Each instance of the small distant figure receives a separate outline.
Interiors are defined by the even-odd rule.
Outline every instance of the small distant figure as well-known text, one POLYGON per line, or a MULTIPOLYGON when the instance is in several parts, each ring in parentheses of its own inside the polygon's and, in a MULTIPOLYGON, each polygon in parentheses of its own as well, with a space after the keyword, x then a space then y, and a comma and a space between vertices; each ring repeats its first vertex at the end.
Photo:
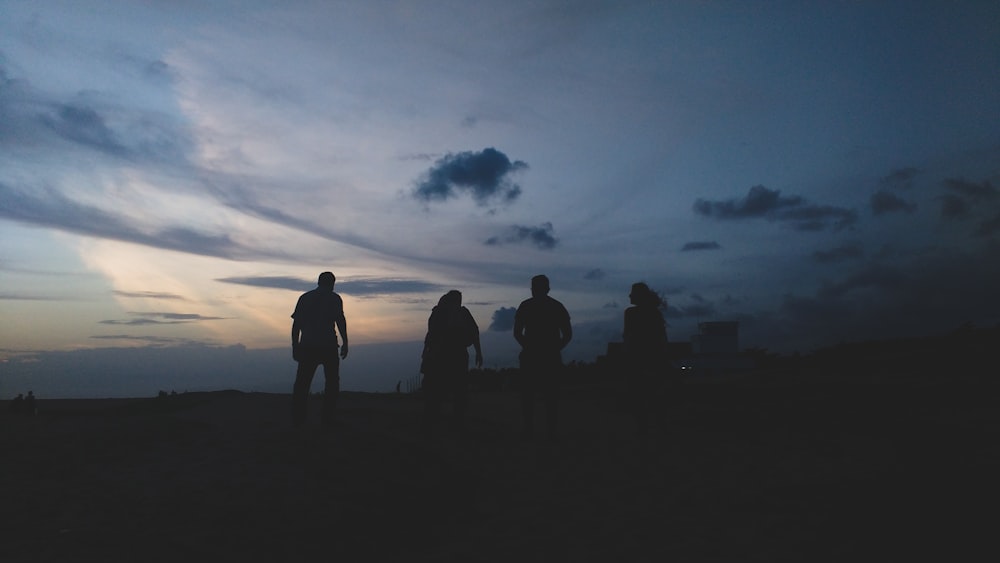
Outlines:
POLYGON ((25 403, 25 399, 23 393, 19 393, 14 399, 12 399, 9 405, 9 411, 13 414, 20 414, 24 412, 25 403))
POLYGON ((397 394, 401 393, 401 381, 398 381, 396 387, 396 392, 397 394))
POLYGON ((522 348, 519 356, 520 364, 520 389, 523 426, 522 435, 526 440, 533 437, 534 402, 537 394, 542 396, 545 409, 548 438, 554 441, 556 432, 558 389, 562 366, 561 352, 569 343, 573 336, 569 313, 563 304, 549 296, 550 286, 549 279, 543 275, 537 275, 530 280, 532 297, 522 302, 516 310, 513 331, 514 337, 522 348))
POLYGON ((37 414, 36 397, 30 389, 27 395, 24 400, 24 414, 30 416, 34 416, 37 414))
POLYGON ((333 291, 336 279, 332 272, 324 272, 319 275, 317 288, 301 295, 292 314, 293 321, 291 333, 293 358, 298 364, 293 390, 292 411, 292 421, 295 428, 305 424, 310 386, 317 367, 322 364, 324 371, 325 383, 322 422, 331 426, 335 421, 335 409, 340 385, 339 368, 341 359, 348 357, 348 338, 342 298, 333 291), (342 341, 338 354, 338 330, 342 341))
POLYGON ((624 328, 623 337, 627 361, 625 398, 630 404, 636 419, 638 435, 645 436, 648 432, 650 415, 656 392, 662 383, 668 366, 666 324, 660 309, 664 306, 664 302, 657 292, 650 289, 646 283, 640 282, 632 285, 629 296, 631 305, 624 313, 624 328))
POLYGON ((442 296, 430 315, 422 354, 421 371, 424 375, 423 386, 425 397, 425 422, 428 432, 439 420, 444 400, 451 398, 453 405, 453 427, 459 431, 463 430, 468 400, 469 358, 468 347, 473 346, 475 350, 475 364, 478 369, 483 362, 479 328, 470 311, 462 305, 462 293, 456 290, 451 290, 442 296))

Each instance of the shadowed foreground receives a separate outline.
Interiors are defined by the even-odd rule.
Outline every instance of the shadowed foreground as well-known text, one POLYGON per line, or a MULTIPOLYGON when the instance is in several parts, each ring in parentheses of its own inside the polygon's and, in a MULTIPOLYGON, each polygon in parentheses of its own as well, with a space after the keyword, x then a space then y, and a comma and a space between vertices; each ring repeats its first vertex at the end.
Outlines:
POLYGON ((1000 423, 994 386, 855 382, 764 376, 692 381, 659 402, 661 415, 647 443, 633 436, 631 421, 607 390, 572 388, 564 392, 559 443, 520 442, 516 396, 497 393, 471 395, 469 431, 464 438, 443 432, 425 438, 420 427, 422 404, 417 396, 343 393, 338 427, 330 429, 317 425, 318 401, 309 406, 315 422, 294 432, 287 419, 290 396, 231 392, 195 393, 157 399, 41 401, 37 418, 1 415, 3 561, 176 561, 180 560, 289 561, 299 558, 417 561, 650 561, 901 560, 915 555, 991 561, 997 555, 990 515, 1000 499, 993 488, 1000 459, 1000 423))

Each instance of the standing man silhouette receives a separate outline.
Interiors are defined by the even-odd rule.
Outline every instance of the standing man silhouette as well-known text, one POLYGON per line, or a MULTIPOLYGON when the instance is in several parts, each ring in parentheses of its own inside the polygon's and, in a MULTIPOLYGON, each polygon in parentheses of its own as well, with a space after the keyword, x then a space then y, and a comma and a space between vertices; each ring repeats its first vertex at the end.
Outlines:
POLYGON ((538 274, 531 281, 532 297, 522 302, 515 313, 513 332, 515 338, 522 348, 520 355, 521 385, 521 402, 523 422, 523 438, 530 439, 533 434, 534 403, 536 394, 540 394, 544 400, 548 437, 551 441, 555 438, 559 379, 562 367, 561 350, 572 340, 572 329, 568 312, 562 303, 548 296, 550 288, 548 277, 538 274))
POLYGON ((299 427, 305 423, 309 391, 317 367, 323 364, 325 380, 324 398, 322 418, 324 424, 330 425, 334 423, 336 402, 339 391, 339 369, 340 359, 346 359, 348 352, 348 339, 342 298, 333 291, 336 277, 330 272, 324 272, 319 275, 317 288, 303 294, 299 298, 292 316, 293 320, 291 334, 293 359, 299 363, 293 388, 292 421, 294 426, 299 427), (337 329, 343 341, 338 354, 337 329))

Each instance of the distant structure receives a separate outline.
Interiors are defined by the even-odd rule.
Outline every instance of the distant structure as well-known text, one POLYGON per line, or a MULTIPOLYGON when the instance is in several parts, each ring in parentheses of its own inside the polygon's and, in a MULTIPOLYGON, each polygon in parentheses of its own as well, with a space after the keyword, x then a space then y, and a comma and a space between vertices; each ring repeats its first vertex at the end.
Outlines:
POLYGON ((713 322, 702 322, 698 324, 699 334, 693 335, 691 339, 694 353, 699 355, 712 356, 739 354, 739 323, 735 321, 715 321, 713 322))
MULTIPOLYGON (((724 373, 752 369, 755 364, 753 359, 739 351, 739 323, 735 321, 713 321, 698 323, 699 334, 692 335, 690 342, 671 341, 668 345, 669 355, 675 367, 684 370, 695 370, 691 373, 706 374, 724 373)), ((624 343, 618 342, 608 342, 606 355, 598 357, 597 362, 600 368, 612 379, 619 377, 625 361, 624 343)))

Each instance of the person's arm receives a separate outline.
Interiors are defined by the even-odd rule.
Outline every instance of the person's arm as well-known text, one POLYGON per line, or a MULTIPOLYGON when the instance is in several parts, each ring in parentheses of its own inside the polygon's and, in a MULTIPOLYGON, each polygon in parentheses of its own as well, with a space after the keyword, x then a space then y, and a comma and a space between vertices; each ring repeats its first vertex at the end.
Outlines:
POLYGON ((301 328, 300 328, 297 320, 293 319, 292 327, 291 331, 292 351, 293 359, 298 362, 298 350, 297 350, 301 335, 301 328))
POLYGON ((477 323, 471 313, 466 308, 465 313, 473 335, 473 340, 472 344, 474 347, 476 353, 475 358, 475 364, 477 368, 481 368, 483 363, 483 358, 481 346, 480 333, 477 323))
POLYGON ((346 318, 342 313, 336 321, 337 328, 340 334, 342 341, 340 352, 340 357, 345 360, 348 355, 348 337, 346 325, 346 318))
POLYGON ((569 315, 568 312, 565 312, 560 330, 562 338, 560 345, 560 350, 564 349, 569 344, 573 337, 573 333, 569 315))
POLYGON ((524 348, 526 343, 524 336, 524 323, 521 314, 520 306, 515 315, 513 329, 513 335, 515 339, 522 348, 524 348))

